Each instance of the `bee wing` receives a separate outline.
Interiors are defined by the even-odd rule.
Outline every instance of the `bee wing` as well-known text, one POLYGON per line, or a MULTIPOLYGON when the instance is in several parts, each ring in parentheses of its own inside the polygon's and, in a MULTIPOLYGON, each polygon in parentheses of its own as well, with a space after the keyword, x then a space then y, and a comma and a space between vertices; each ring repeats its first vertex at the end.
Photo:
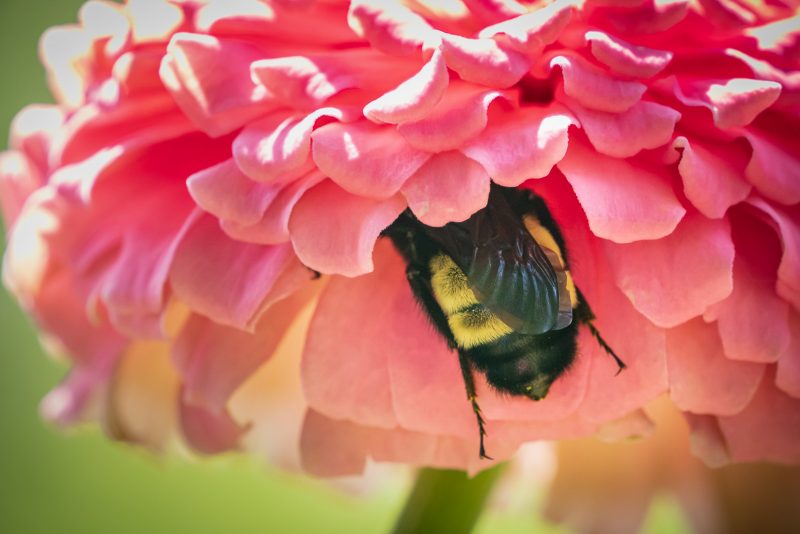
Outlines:
POLYGON ((465 273, 478 301, 490 310, 515 331, 525 334, 541 334, 564 326, 563 310, 560 315, 559 279, 544 250, 529 233, 520 219, 512 210, 502 195, 493 193, 486 208, 478 212, 465 222, 449 224, 441 228, 428 228, 429 234, 465 273))

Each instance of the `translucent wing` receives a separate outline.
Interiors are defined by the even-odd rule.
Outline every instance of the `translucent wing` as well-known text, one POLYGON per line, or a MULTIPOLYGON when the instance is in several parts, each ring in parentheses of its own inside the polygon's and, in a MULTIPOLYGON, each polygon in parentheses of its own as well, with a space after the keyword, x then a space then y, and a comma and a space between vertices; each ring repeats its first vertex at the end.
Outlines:
POLYGON ((566 323, 559 296, 559 278, 545 252, 526 229, 519 215, 514 212, 501 192, 493 188, 487 206, 462 223, 451 223, 441 228, 425 227, 428 233, 466 274, 471 287, 479 301, 517 332, 527 334, 541 334, 568 325, 572 313, 566 323))

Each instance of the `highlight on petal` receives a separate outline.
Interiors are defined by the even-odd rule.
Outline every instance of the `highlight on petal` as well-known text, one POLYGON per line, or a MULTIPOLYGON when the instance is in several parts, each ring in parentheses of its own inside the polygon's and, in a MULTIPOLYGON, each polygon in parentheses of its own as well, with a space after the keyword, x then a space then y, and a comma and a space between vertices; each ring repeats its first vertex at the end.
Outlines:
POLYGON ((422 46, 435 38, 435 31, 424 19, 397 1, 393 0, 377 3, 366 0, 356 0, 351 2, 348 14, 348 24, 356 33, 367 39, 372 46, 384 53, 401 56, 418 54, 422 46))
POLYGON ((406 206, 400 195, 384 200, 375 200, 350 194, 331 181, 326 180, 306 192, 296 205, 289 221, 289 229, 296 254, 305 265, 319 272, 349 276, 363 275, 373 270, 372 252, 380 232, 396 219, 406 206))
POLYGON ((557 164, 574 190, 588 219, 591 230, 597 236, 618 243, 628 243, 645 239, 659 239, 672 233, 686 212, 663 177, 649 170, 637 167, 627 161, 614 159, 596 153, 577 140, 573 140, 566 157, 557 164))
POLYGON ((634 81, 626 81, 613 79, 606 73, 600 71, 578 56, 562 56, 555 56, 549 63, 550 70, 559 67, 563 76, 565 94, 587 108, 612 113, 621 113, 629 109, 638 102, 647 88, 644 84, 634 81))
POLYGON ((674 55, 670 51, 657 50, 641 46, 633 45, 609 34, 599 31, 588 31, 585 36, 586 41, 590 44, 591 53, 595 58, 616 73, 634 78, 648 78, 656 75, 668 65, 674 55))
POLYGON ((527 57, 517 51, 503 46, 493 39, 473 39, 445 33, 441 33, 441 46, 447 66, 457 72, 463 80, 494 88, 503 89, 510 87, 520 80, 525 73, 530 69, 531 64, 527 57))
POLYGON ((526 180, 532 178, 541 178, 549 174, 553 166, 563 158, 567 150, 569 126, 575 123, 571 115, 558 105, 550 108, 523 108, 494 121, 477 137, 462 147, 462 152, 483 165, 495 183, 505 186, 517 186, 526 180))
POLYGON ((559 36, 570 20, 573 8, 573 2, 569 1, 559 0, 545 6, 485 28, 479 32, 479 38, 490 38, 502 33, 510 44, 515 48, 529 55, 535 55, 541 52, 545 46, 550 44, 557 40, 559 36))
POLYGON ((485 206, 489 198, 490 178, 486 171, 480 164, 456 151, 435 154, 406 182, 401 190, 406 199, 411 210, 421 222, 430 226, 443 226, 450 222, 460 222, 468 219, 471 215, 485 206))
POLYGON ((741 127, 751 123, 760 113, 771 106, 780 97, 781 85, 775 82, 741 78, 735 78, 730 80, 718 81, 700 81, 691 83, 675 84, 676 95, 686 104, 706 107, 711 110, 716 126, 725 129, 741 127))
POLYGON ((380 199, 387 199, 396 194, 408 178, 429 158, 430 154, 416 149, 407 144, 394 127, 376 125, 363 121, 350 124, 334 123, 326 125, 316 130, 312 136, 312 156, 319 169, 345 190, 353 194, 380 199))
POLYGON ((308 58, 303 56, 290 56, 264 59, 253 62, 250 69, 253 81, 262 85, 286 105, 294 108, 311 110, 320 107, 325 101, 344 90, 357 86, 357 79, 352 74, 342 71, 335 66, 327 64, 324 60, 308 58))

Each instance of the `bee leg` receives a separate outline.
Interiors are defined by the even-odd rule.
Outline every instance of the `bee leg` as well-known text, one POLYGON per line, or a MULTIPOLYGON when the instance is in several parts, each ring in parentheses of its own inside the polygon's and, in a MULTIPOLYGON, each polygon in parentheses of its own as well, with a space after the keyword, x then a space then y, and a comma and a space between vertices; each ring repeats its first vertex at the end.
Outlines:
POLYGON ((575 310, 575 318, 580 322, 586 325, 592 335, 609 356, 613 358, 618 366, 617 376, 623 371, 627 366, 608 344, 601 335, 595 326, 593 322, 596 317, 586 302, 585 299, 578 289, 578 304, 575 310))
POLYGON ((494 460, 486 454, 484 443, 484 439, 486 435, 485 424, 480 407, 477 401, 477 396, 475 388, 473 372, 472 367, 466 356, 462 351, 458 351, 459 357, 459 361, 467 394, 467 398, 470 402, 478 423, 480 444, 479 449, 479 455, 481 459, 494 460))

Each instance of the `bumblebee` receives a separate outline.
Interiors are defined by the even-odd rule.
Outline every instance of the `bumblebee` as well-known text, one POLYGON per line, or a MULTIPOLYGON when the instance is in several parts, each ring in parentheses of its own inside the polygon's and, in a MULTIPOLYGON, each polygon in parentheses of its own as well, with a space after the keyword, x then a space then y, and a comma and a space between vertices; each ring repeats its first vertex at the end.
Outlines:
POLYGON ((489 384, 500 393, 525 396, 533 400, 543 400, 555 380, 567 370, 576 358, 578 327, 583 323, 622 370, 626 366, 603 339, 593 324, 594 315, 574 283, 568 268, 563 238, 544 201, 529 191, 492 185, 487 205, 464 222, 450 223, 442 227, 431 227, 423 224, 407 209, 385 232, 405 260, 407 278, 414 295, 434 326, 458 355, 467 395, 476 416, 480 439, 480 458, 488 458, 484 447, 485 425, 476 396, 474 371, 483 372, 489 384))

